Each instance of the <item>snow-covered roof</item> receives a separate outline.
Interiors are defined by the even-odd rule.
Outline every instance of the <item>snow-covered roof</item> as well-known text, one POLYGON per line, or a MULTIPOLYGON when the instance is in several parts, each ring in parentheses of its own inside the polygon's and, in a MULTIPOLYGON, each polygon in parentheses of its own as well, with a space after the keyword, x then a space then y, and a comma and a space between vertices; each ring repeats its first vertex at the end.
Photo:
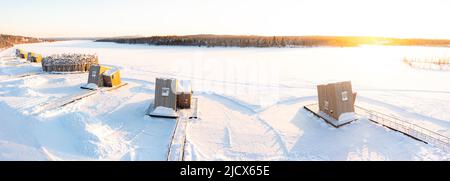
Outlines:
POLYGON ((50 65, 70 65, 91 64, 98 64, 98 56, 95 54, 56 54, 45 57, 43 61, 43 65, 49 66, 50 65))
POLYGON ((107 70, 102 74, 106 76, 111 76, 120 70, 116 67, 109 67, 111 68, 107 70))
POLYGON ((176 80, 174 78, 162 77, 158 77, 155 79, 168 80, 176 80))
POLYGON ((177 91, 175 92, 180 93, 191 93, 192 91, 191 81, 189 80, 180 80, 179 82, 178 80, 177 91))

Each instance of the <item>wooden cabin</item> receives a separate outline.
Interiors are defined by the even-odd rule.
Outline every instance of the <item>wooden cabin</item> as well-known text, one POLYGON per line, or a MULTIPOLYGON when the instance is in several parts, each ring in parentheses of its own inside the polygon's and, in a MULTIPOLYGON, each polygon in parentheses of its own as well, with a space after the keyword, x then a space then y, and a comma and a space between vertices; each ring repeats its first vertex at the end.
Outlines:
POLYGON ((22 50, 20 50, 20 56, 19 57, 23 59, 28 59, 28 52, 26 52, 22 50))
POLYGON ((124 85, 126 85, 121 82, 120 72, 118 68, 114 67, 99 65, 91 65, 90 68, 88 78, 88 83, 80 87, 83 89, 97 90, 98 88, 105 87, 114 87, 124 85))
POLYGON ((350 112, 354 112, 354 105, 356 97, 356 91, 355 94, 352 90, 352 86, 350 80, 345 82, 340 82, 321 85, 317 86, 319 106, 319 110, 323 112, 337 120, 339 120, 340 115, 344 113, 350 112))
POLYGON ((32 52, 28 52, 27 60, 31 62, 33 61, 31 60, 34 55, 34 53, 32 52))
POLYGON ((161 107, 172 108, 173 110, 177 110, 177 97, 176 93, 177 87, 177 81, 176 79, 168 78, 156 78, 155 89, 155 91, 154 108, 161 107))
POLYGON ((113 87, 117 86, 121 84, 120 72, 118 68, 112 67, 103 73, 103 86, 106 87, 113 87))
POLYGON ((33 58, 33 62, 40 63, 42 62, 43 58, 44 57, 40 54, 35 54, 35 56, 33 58))
POLYGON ((20 49, 16 49, 15 53, 16 57, 20 57, 21 51, 20 49))
POLYGON ((190 109, 191 107, 192 95, 193 93, 191 83, 189 80, 180 80, 179 82, 178 80, 177 93, 177 108, 182 109, 190 109))
POLYGON ((90 67, 88 80, 88 84, 90 83, 95 84, 99 87, 103 87, 103 73, 107 71, 108 69, 107 67, 99 65, 91 65, 90 67))
POLYGON ((40 63, 41 63, 43 58, 42 59, 42 55, 31 52, 28 52, 28 55, 27 60, 31 62, 40 63))

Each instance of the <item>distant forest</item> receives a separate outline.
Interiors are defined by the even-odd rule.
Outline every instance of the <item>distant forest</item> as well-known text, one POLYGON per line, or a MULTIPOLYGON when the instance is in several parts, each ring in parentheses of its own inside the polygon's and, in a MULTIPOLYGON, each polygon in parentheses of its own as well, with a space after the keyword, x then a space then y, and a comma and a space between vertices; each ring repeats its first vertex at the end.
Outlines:
POLYGON ((352 47, 365 44, 386 45, 418 46, 450 46, 450 40, 430 39, 404 39, 394 38, 372 37, 333 36, 249 36, 227 35, 189 35, 187 36, 163 36, 141 37, 132 37, 110 38, 95 40, 98 42, 112 42, 128 44, 144 44, 155 45, 178 46, 188 46, 211 47, 310 47, 321 46, 344 47, 352 47))
POLYGON ((43 40, 37 38, 18 36, 8 35, 0 34, 0 49, 8 48, 13 46, 16 44, 32 43, 36 43, 43 42, 43 40))

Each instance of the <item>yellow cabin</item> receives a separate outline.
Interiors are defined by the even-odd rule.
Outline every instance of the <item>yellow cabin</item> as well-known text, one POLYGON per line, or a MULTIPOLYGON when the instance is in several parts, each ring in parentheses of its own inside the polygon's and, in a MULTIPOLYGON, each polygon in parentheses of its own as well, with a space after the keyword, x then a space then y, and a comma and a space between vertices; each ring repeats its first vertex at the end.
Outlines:
POLYGON ((113 87, 118 86, 122 83, 121 82, 120 72, 118 68, 100 65, 92 65, 89 71, 88 84, 80 87, 84 89, 89 89, 93 90, 97 89, 101 87, 113 87))
POLYGON ((121 84, 120 72, 119 69, 115 68, 112 68, 103 73, 103 82, 105 87, 113 87, 117 86, 121 84))
POLYGON ((20 58, 24 59, 28 59, 28 52, 21 50, 20 51, 20 58))
POLYGON ((44 57, 40 54, 35 54, 33 58, 33 61, 31 62, 41 63, 43 58, 44 57))
POLYGON ((17 49, 16 49, 15 53, 16 57, 19 57, 20 59, 21 51, 23 50, 17 49))
POLYGON ((27 60, 31 62, 32 62, 32 58, 35 54, 32 52, 28 52, 28 55, 27 60))
POLYGON ((43 58, 42 59, 42 55, 36 53, 30 52, 28 54, 27 60, 31 62, 37 63, 41 63, 43 58))
POLYGON ((90 68, 88 80, 88 83, 91 83, 97 85, 99 87, 103 87, 104 83, 103 78, 104 71, 105 72, 110 69, 109 68, 104 66, 98 65, 92 65, 90 68))

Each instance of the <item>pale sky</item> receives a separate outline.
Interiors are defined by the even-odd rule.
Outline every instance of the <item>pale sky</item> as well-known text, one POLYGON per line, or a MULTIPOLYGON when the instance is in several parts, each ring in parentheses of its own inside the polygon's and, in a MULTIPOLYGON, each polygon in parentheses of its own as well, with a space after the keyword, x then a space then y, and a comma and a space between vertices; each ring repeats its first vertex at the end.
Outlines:
POLYGON ((409 38, 441 38, 450 39, 450 1, 444 0, 298 0, 0 0, 0 33, 40 37, 98 37, 140 35, 144 36, 161 35, 218 34, 263 35, 331 35, 369 36, 379 36, 409 38))

